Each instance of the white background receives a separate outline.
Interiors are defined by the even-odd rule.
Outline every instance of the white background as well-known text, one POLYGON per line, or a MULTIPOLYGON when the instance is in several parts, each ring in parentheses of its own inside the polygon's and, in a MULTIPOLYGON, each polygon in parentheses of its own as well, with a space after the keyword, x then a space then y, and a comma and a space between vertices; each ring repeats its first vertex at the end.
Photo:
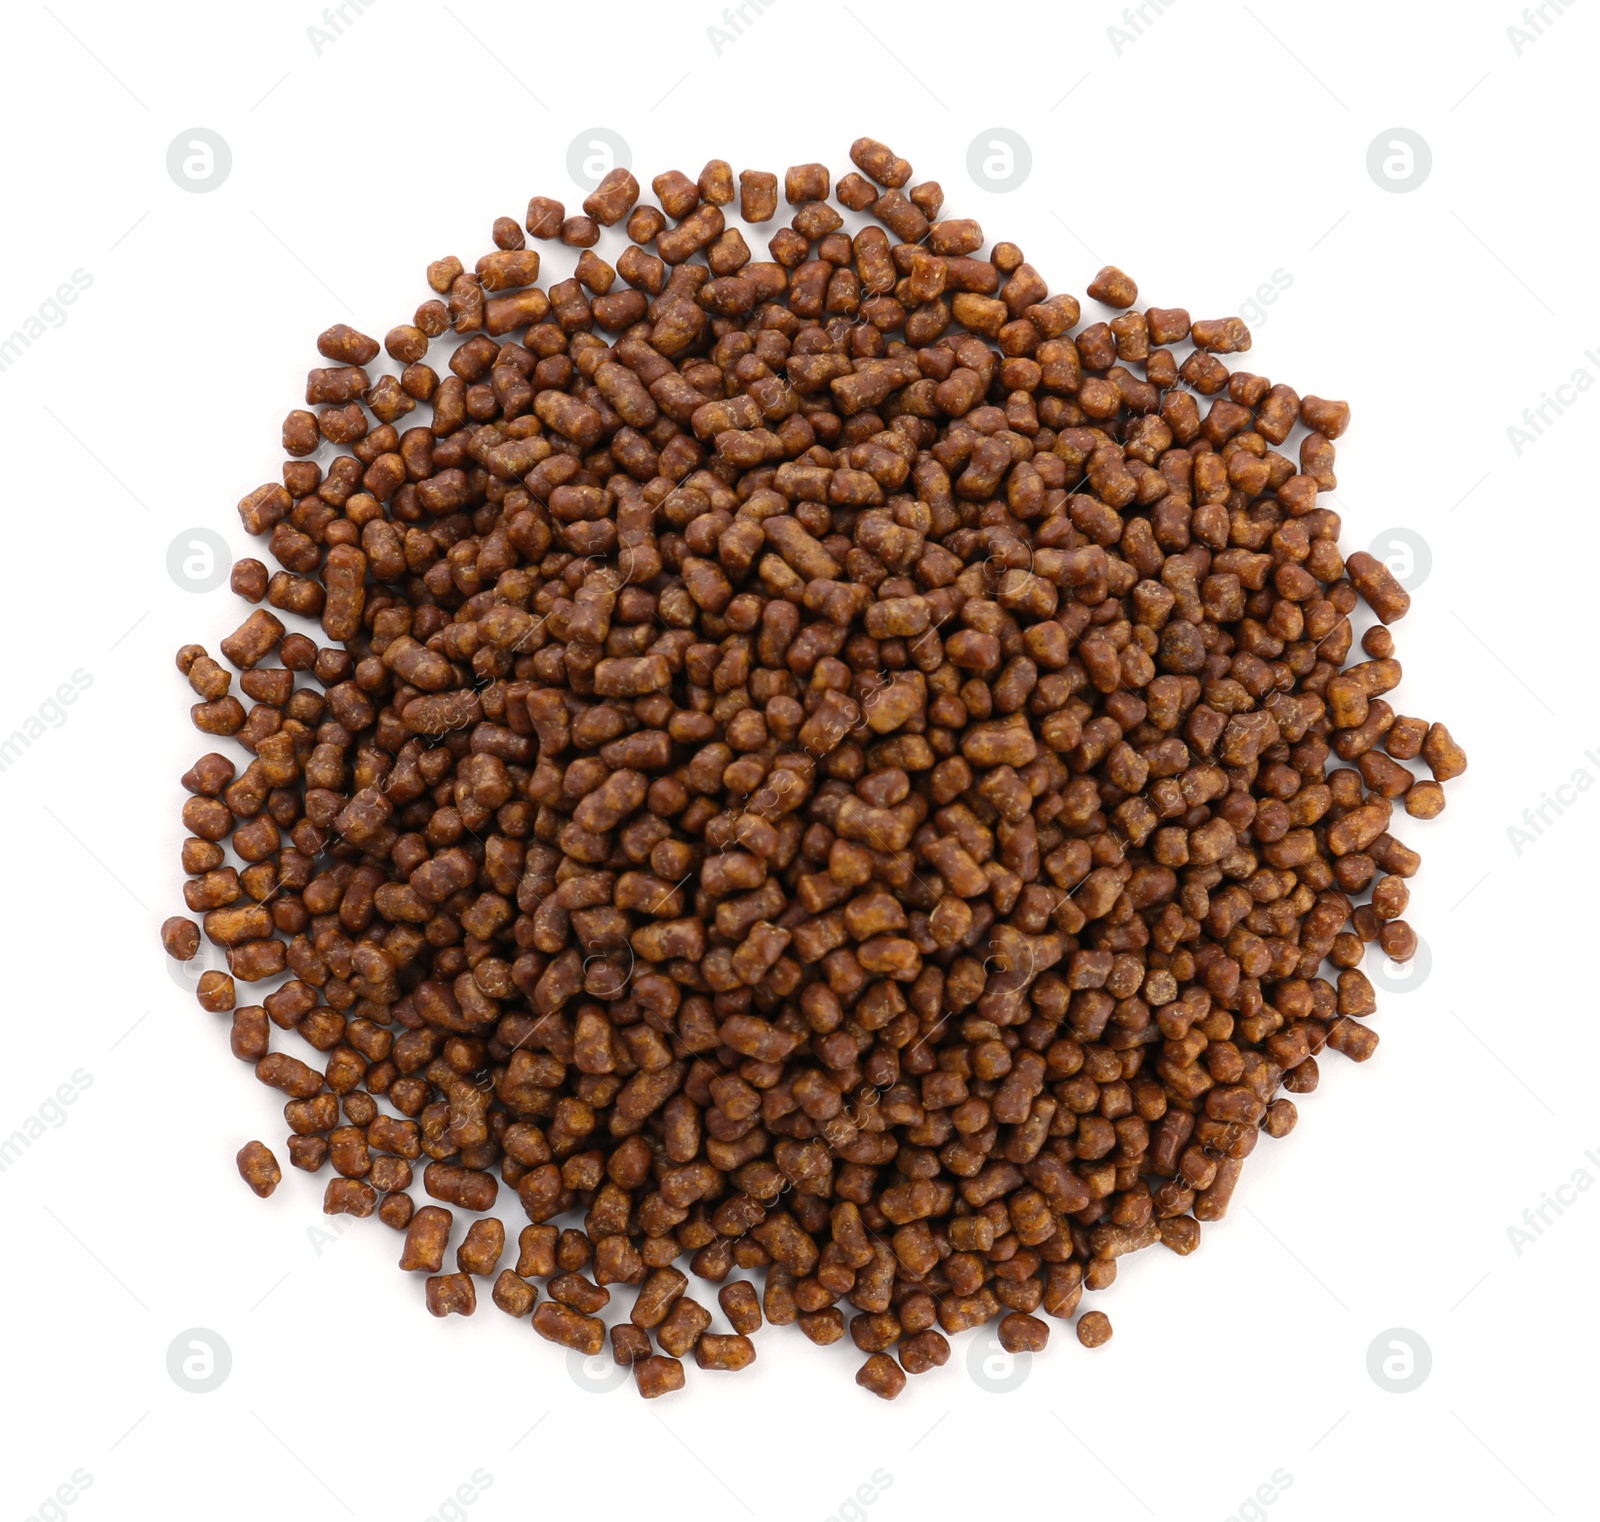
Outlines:
POLYGON ((1518 851, 1507 830, 1579 770, 1596 779, 1593 391, 1517 452, 1507 430, 1581 368, 1600 379, 1594 276, 1594 8, 1545 9, 1545 36, 1514 41, 1515 6, 1181 2, 1113 39, 1113 6, 775 3, 719 45, 712 2, 584 8, 381 0, 317 48, 313 5, 57 4, 10 10, 1 111, 8 183, 0 335, 24 324, 77 269, 93 281, 0 376, 6 434, 0 736, 24 724, 76 670, 93 682, 0 777, 6 851, 0 1137, 25 1124, 76 1071, 91 1080, 0 1179, 4 1367, 0 1518, 506 1519, 558 1514, 901 1519, 1013 1508, 1109 1518, 1590 1517, 1599 1191, 1578 1192, 1517 1250, 1507 1230, 1580 1171, 1600 1180, 1592 862, 1600 845, 1600 797, 1587 790, 1518 851), (196 595, 167 574, 168 546, 198 527, 251 554, 233 503, 279 470, 278 430, 330 321, 382 334, 421 301, 427 260, 487 250, 490 221, 543 192, 577 205, 567 145, 590 126, 621 133, 640 179, 717 156, 772 170, 820 157, 841 173, 856 134, 878 135, 945 187, 947 209, 1019 243, 1056 288, 1079 292, 1103 261, 1133 272, 1146 300, 1223 316, 1281 276, 1243 367, 1353 405, 1338 464, 1347 551, 1403 528, 1432 559, 1399 635, 1401 710, 1447 721, 1472 758, 1440 821, 1401 829, 1425 853, 1411 912, 1432 968, 1379 1000, 1380 1053, 1361 1070, 1332 1055, 1291 1139, 1258 1148, 1228 1217, 1189 1260, 1152 1248, 1099 1299, 1117 1334, 1091 1354, 1062 1326, 1012 1389, 991 1390, 969 1373, 969 1341, 890 1406, 855 1388, 853 1348, 815 1349, 793 1328, 762 1332, 757 1367, 653 1404, 574 1380, 563 1354, 496 1310, 435 1322, 376 1219, 325 1239, 321 1183, 293 1170, 266 1204, 239 1183, 232 1157, 254 1135, 282 1150, 278 1100, 227 1054, 225 1018, 202 1013, 158 949, 157 926, 180 907, 178 775, 201 749, 172 651, 218 640, 246 611, 224 588, 196 595), (1026 183, 999 195, 968 176, 968 145, 992 127, 1019 132, 1033 154, 1026 183), (168 177, 168 145, 194 127, 218 132, 232 151, 226 182, 193 194, 168 177), (1397 194, 1368 175, 1368 146, 1397 127, 1421 134, 1433 160, 1424 182, 1397 194), (201 1395, 168 1377, 168 1345, 194 1327, 232 1351, 227 1381, 201 1395), (1397 1327, 1432 1370, 1410 1394, 1385 1389, 1367 1370, 1373 1339, 1397 1327), (81 1470, 73 1500, 39 1507, 81 1470))

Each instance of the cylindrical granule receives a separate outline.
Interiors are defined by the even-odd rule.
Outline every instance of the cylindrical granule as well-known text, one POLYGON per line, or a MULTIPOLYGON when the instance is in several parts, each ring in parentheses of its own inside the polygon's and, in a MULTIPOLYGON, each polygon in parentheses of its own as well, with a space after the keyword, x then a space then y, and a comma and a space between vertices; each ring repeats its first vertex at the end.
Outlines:
POLYGON ((259 1141, 249 1141, 238 1153, 237 1164, 240 1175, 258 1197, 266 1198, 271 1195, 281 1180, 281 1170, 271 1150, 259 1141))
POLYGON ((871 1355, 857 1373, 856 1384, 885 1400, 892 1400, 900 1394, 906 1384, 906 1374, 895 1360, 885 1353, 879 1352, 871 1355))
POLYGON ((651 1355, 633 1360, 632 1365, 639 1394, 645 1399, 653 1399, 683 1388, 684 1372, 682 1362, 675 1357, 651 1355))
POLYGON ((706 1332, 699 1337, 694 1349, 696 1363, 701 1369, 732 1371, 743 1369, 755 1360, 756 1350, 750 1338, 742 1334, 724 1335, 706 1332))
POLYGON ((437 1273, 442 1266, 452 1223, 451 1212, 440 1207, 427 1206, 416 1210, 408 1223, 400 1264, 403 1270, 437 1273))
POLYGON ((511 1269, 504 1269, 495 1282, 492 1297, 495 1305, 513 1317, 521 1317, 529 1314, 538 1296, 537 1287, 520 1278, 511 1269))
POLYGON ((453 1314, 472 1315, 476 1308, 476 1292, 472 1277, 467 1272, 428 1277, 424 1286, 427 1310, 437 1318, 453 1314))

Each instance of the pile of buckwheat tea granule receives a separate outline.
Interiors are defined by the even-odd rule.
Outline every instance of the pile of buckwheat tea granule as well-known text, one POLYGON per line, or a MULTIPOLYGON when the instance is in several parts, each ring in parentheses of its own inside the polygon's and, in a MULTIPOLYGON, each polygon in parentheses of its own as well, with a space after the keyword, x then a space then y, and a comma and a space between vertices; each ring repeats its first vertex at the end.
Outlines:
MULTIPOLYGON (((1223 1214, 1258 1138, 1287 1135, 1325 1047, 1362 1062, 1377 1045, 1365 948, 1405 961, 1417 943, 1403 916, 1418 856, 1389 832, 1396 810, 1431 819, 1466 759, 1443 725, 1395 713, 1394 623, 1410 599, 1381 561, 1339 551, 1333 457, 1350 409, 1222 363, 1252 343, 1243 322, 1139 304, 1135 281, 1108 266, 1076 297, 1055 293, 1012 242, 992 243, 881 142, 858 139, 844 179, 813 162, 784 173, 785 222, 755 259, 744 235, 779 216, 778 176, 713 161, 695 178, 611 171, 577 213, 537 196, 470 270, 452 255, 427 267, 433 295, 380 342, 342 324, 321 334, 302 409, 284 419, 282 477, 247 494, 238 511, 281 569, 238 561, 232 589, 257 607, 219 650, 181 649, 197 729, 239 749, 205 755, 183 776, 187 917, 162 927, 171 956, 227 948, 196 985, 203 1008, 232 1016, 231 1050, 284 1095, 290 1164, 328 1177, 324 1207, 391 1226, 435 1316, 473 1313, 482 1277, 499 1309, 567 1348, 600 1354, 614 1292, 632 1303, 608 1339, 646 1398, 682 1387, 685 1367, 743 1369, 765 1320, 861 1350, 860 1385, 886 1398, 949 1357, 948 1335, 995 1320, 1007 1350, 1042 1349, 1056 1317, 1094 1348, 1112 1326, 1079 1300, 1112 1284, 1120 1255, 1156 1244, 1185 1255, 1223 1214), (539 242, 580 250, 573 276, 541 289, 539 242), (511 1267, 498 1204, 523 1219, 511 1267), (612 265, 594 250, 621 223, 628 241, 612 265), (1349 665, 1359 603, 1377 616, 1349 665)), ((282 1178, 272 1150, 249 1141, 238 1171, 263 1196, 282 1178)))

